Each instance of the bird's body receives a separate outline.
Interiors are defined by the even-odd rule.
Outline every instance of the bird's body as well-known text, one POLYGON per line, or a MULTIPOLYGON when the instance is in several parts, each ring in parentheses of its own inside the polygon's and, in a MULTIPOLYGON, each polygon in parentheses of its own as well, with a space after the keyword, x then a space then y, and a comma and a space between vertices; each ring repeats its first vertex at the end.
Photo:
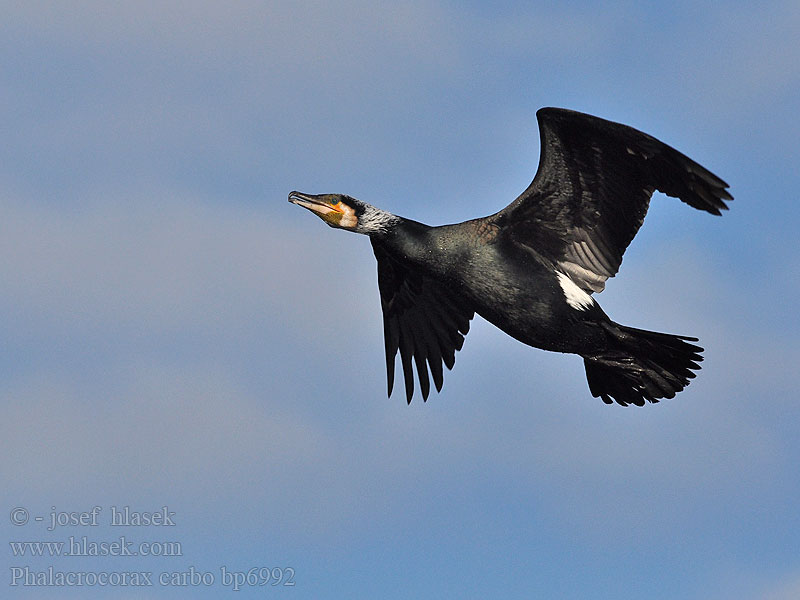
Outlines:
POLYGON ((413 362, 416 366, 423 398, 429 395, 428 369, 438 391, 443 385, 442 363, 451 369, 475 312, 522 343, 547 350, 578 354, 584 358, 590 391, 605 401, 639 405, 672 397, 693 378, 702 349, 688 342, 696 339, 629 328, 612 322, 592 297, 619 268, 623 253, 643 221, 652 192, 657 189, 713 214, 726 207, 723 200, 731 199, 724 182, 693 161, 650 136, 629 127, 564 109, 542 109, 538 114, 542 136, 542 153, 535 181, 512 204, 493 215, 456 224, 434 227, 399 217, 346 196, 291 193, 289 200, 312 210, 333 226, 369 235, 378 264, 378 277, 383 311, 389 393, 393 388, 395 355, 400 351, 408 402, 413 397, 413 362))
POLYGON ((415 271, 441 283, 464 299, 464 304, 488 321, 525 344, 552 351, 573 352, 583 349, 593 335, 583 328, 594 320, 586 321, 587 311, 577 311, 564 301, 565 296, 551 265, 534 251, 520 246, 507 239, 502 230, 485 218, 453 225, 430 227, 416 223, 403 222, 388 236, 372 240, 374 245, 390 256, 403 258, 415 271))

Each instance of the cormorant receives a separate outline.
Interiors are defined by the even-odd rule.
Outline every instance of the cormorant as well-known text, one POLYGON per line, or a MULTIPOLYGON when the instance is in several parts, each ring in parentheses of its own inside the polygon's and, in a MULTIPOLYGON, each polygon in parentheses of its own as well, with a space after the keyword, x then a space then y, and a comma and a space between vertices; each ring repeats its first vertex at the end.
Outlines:
POLYGON ((727 191, 728 184, 686 156, 653 137, 628 126, 570 110, 545 107, 537 112, 542 149, 537 173, 528 188, 508 206, 493 215, 452 225, 430 226, 391 214, 346 195, 289 193, 289 201, 312 211, 330 226, 369 235, 377 262, 379 290, 383 314, 388 393, 392 393, 396 353, 400 352, 408 403, 414 394, 413 360, 424 400, 430 392, 429 371, 438 392, 443 386, 442 363, 451 370, 475 312, 522 343, 547 350, 583 356, 590 393, 608 404, 637 405, 673 397, 694 378, 703 349, 693 344, 698 338, 639 330, 612 322, 593 297, 619 269, 624 252, 641 225, 655 189, 716 216, 733 197, 727 191))

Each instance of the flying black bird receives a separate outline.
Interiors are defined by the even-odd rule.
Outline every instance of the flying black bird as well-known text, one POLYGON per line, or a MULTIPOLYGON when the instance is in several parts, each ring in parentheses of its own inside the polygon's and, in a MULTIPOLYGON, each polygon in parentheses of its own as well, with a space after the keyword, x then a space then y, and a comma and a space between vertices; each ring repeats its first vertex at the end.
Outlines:
POLYGON ((689 158, 651 136, 624 125, 569 110, 545 107, 537 112, 541 139, 540 163, 533 182, 515 201, 495 214, 457 224, 433 227, 389 213, 345 195, 289 193, 289 201, 312 211, 331 226, 369 235, 378 265, 378 282, 382 306, 389 396, 392 392, 396 354, 399 349, 408 403, 414 392, 413 363, 416 368, 423 399, 430 393, 429 371, 438 392, 443 386, 442 363, 451 370, 475 312, 524 344, 548 350, 583 356, 590 392, 608 404, 637 405, 673 397, 689 383, 702 360, 696 338, 640 330, 613 323, 590 294, 603 291, 607 279, 617 274, 623 254, 642 223, 655 189, 715 216, 727 207, 724 200, 732 200, 725 182, 689 158))

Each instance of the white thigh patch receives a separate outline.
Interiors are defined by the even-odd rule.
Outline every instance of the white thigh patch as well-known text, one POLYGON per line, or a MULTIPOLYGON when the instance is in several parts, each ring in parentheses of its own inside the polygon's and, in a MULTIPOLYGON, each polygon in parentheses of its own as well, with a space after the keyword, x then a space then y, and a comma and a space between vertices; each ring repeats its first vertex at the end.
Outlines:
POLYGON ((593 298, 576 284, 569 276, 559 271, 556 271, 559 283, 564 293, 567 303, 572 307, 578 310, 586 310, 594 304, 593 298))

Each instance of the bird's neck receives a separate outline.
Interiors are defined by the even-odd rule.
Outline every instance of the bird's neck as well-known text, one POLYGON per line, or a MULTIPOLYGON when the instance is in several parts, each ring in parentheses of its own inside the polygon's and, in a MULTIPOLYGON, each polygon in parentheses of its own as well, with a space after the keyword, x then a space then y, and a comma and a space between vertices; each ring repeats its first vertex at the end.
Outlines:
POLYGON ((432 240, 431 233, 434 228, 416 221, 392 215, 393 219, 389 226, 376 233, 369 235, 373 240, 390 250, 395 256, 417 264, 423 263, 431 258, 431 248, 432 240))
POLYGON ((403 219, 391 213, 367 204, 364 204, 363 212, 359 215, 356 232, 372 236, 381 236, 389 234, 395 228, 405 219, 403 219))

